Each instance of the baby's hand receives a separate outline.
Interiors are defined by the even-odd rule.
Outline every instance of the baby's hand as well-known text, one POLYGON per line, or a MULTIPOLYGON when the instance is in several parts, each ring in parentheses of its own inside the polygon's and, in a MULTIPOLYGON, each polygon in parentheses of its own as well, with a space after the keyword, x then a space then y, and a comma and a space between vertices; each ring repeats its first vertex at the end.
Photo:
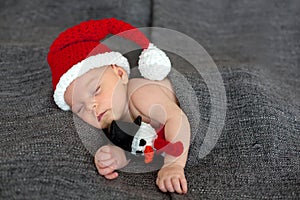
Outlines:
POLYGON ((107 145, 106 145, 97 150, 94 160, 96 167, 99 173, 108 179, 114 179, 118 177, 118 173, 114 171, 127 165, 128 163, 126 156, 124 152, 121 148, 115 146, 107 145))
POLYGON ((175 192, 175 191, 180 194, 185 193, 187 193, 187 182, 184 173, 184 169, 182 166, 174 164, 175 165, 171 165, 161 168, 159 172, 158 171, 158 176, 156 182, 157 185, 162 192, 175 192))

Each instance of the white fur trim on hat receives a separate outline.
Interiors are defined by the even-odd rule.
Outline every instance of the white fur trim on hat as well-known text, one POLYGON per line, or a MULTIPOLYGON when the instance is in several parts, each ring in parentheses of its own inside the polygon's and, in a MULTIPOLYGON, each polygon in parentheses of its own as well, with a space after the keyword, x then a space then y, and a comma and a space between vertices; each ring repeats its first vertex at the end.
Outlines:
POLYGON ((153 80, 162 80, 167 76, 171 69, 171 64, 170 60, 166 54, 161 50, 151 43, 150 43, 148 48, 143 50, 141 54, 138 62, 139 66, 138 68, 142 76, 148 79, 153 80))
POLYGON ((89 57, 74 65, 65 73, 62 75, 58 83, 54 92, 54 100, 58 107, 65 111, 70 110, 70 108, 67 104, 64 99, 64 94, 67 88, 71 83, 74 80, 85 73, 92 69, 102 67, 106 65, 115 64, 123 68, 128 74, 129 76, 130 71, 130 67, 128 61, 121 53, 117 52, 106 52, 106 53, 94 55, 89 57))

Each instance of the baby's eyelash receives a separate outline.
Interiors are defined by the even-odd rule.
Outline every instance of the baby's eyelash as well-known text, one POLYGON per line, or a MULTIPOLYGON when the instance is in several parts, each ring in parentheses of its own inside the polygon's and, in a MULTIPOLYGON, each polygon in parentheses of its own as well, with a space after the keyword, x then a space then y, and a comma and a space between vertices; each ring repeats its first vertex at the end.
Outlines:
POLYGON ((95 91, 95 95, 96 94, 100 91, 101 87, 100 85, 98 86, 97 87, 95 91))

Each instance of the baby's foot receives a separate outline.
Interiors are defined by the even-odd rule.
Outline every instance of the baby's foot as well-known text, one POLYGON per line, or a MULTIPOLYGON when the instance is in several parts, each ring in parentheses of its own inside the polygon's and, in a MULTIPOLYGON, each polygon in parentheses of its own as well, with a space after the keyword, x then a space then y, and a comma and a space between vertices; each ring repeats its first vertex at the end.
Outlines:
POLYGON ((125 167, 128 163, 126 156, 124 152, 121 148, 115 146, 107 145, 106 145, 97 150, 94 160, 96 167, 99 173, 108 179, 114 179, 118 177, 118 173, 114 171, 116 170, 125 167))

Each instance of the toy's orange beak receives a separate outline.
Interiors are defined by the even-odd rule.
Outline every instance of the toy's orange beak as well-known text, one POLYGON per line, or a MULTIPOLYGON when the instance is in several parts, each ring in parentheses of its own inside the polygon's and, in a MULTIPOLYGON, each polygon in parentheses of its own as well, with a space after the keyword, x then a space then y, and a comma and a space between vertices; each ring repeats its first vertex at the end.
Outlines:
POLYGON ((154 149, 150 146, 146 146, 144 152, 144 157, 145 157, 144 161, 146 164, 152 162, 154 157, 154 149))

